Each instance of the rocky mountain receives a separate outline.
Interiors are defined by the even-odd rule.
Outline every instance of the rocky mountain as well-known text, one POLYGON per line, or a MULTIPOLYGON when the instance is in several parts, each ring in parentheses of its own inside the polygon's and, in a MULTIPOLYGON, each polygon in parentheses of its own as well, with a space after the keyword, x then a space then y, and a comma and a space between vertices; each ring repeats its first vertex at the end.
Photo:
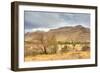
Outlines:
POLYGON ((56 29, 52 29, 47 32, 41 31, 29 32, 25 33, 25 41, 30 41, 34 40, 32 41, 36 40, 36 37, 38 37, 42 35, 46 35, 44 36, 46 37, 54 35, 55 36, 57 41, 75 41, 88 42, 90 41, 90 28, 83 27, 82 25, 78 25, 76 26, 71 26, 61 27, 56 29))

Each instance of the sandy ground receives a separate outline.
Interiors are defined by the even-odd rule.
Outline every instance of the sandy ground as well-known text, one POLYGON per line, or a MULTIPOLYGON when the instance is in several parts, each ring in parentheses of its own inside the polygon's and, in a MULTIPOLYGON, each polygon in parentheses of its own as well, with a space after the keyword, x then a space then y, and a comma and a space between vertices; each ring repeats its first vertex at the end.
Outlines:
POLYGON ((77 59, 86 59, 90 58, 90 52, 88 51, 82 51, 78 52, 69 52, 56 54, 45 54, 33 56, 29 56, 25 57, 25 60, 26 62, 31 61, 42 61, 55 60, 64 60, 77 59))

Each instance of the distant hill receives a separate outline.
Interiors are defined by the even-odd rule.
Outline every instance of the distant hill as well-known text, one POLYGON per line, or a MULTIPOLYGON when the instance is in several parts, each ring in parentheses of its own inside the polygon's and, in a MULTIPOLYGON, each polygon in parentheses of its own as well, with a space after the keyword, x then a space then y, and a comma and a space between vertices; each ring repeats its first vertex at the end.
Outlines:
POLYGON ((90 41, 90 28, 83 27, 82 25, 79 25, 75 26, 71 26, 61 27, 56 29, 52 29, 47 32, 41 31, 29 32, 25 33, 25 41, 34 41, 36 37, 41 36, 39 35, 44 34, 46 38, 47 37, 53 35, 55 35, 57 41, 75 41, 88 42, 90 41))

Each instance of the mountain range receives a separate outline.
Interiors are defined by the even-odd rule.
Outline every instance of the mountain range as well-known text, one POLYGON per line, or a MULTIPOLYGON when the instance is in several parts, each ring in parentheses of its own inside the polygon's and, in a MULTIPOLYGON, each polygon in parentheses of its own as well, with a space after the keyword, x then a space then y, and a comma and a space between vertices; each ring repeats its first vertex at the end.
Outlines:
POLYGON ((36 37, 41 36, 39 35, 44 34, 46 37, 54 35, 55 36, 57 41, 75 41, 86 42, 90 42, 90 28, 85 27, 81 25, 76 25, 78 26, 70 26, 62 27, 54 29, 52 29, 47 32, 41 31, 29 32, 25 33, 25 41, 32 41, 36 40, 36 37))

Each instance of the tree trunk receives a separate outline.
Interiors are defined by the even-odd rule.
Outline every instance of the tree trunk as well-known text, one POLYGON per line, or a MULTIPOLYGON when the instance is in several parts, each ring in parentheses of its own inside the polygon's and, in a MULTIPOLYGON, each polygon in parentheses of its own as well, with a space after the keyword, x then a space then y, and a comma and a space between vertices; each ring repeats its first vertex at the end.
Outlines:
POLYGON ((47 54, 46 47, 44 45, 44 53, 47 54))

